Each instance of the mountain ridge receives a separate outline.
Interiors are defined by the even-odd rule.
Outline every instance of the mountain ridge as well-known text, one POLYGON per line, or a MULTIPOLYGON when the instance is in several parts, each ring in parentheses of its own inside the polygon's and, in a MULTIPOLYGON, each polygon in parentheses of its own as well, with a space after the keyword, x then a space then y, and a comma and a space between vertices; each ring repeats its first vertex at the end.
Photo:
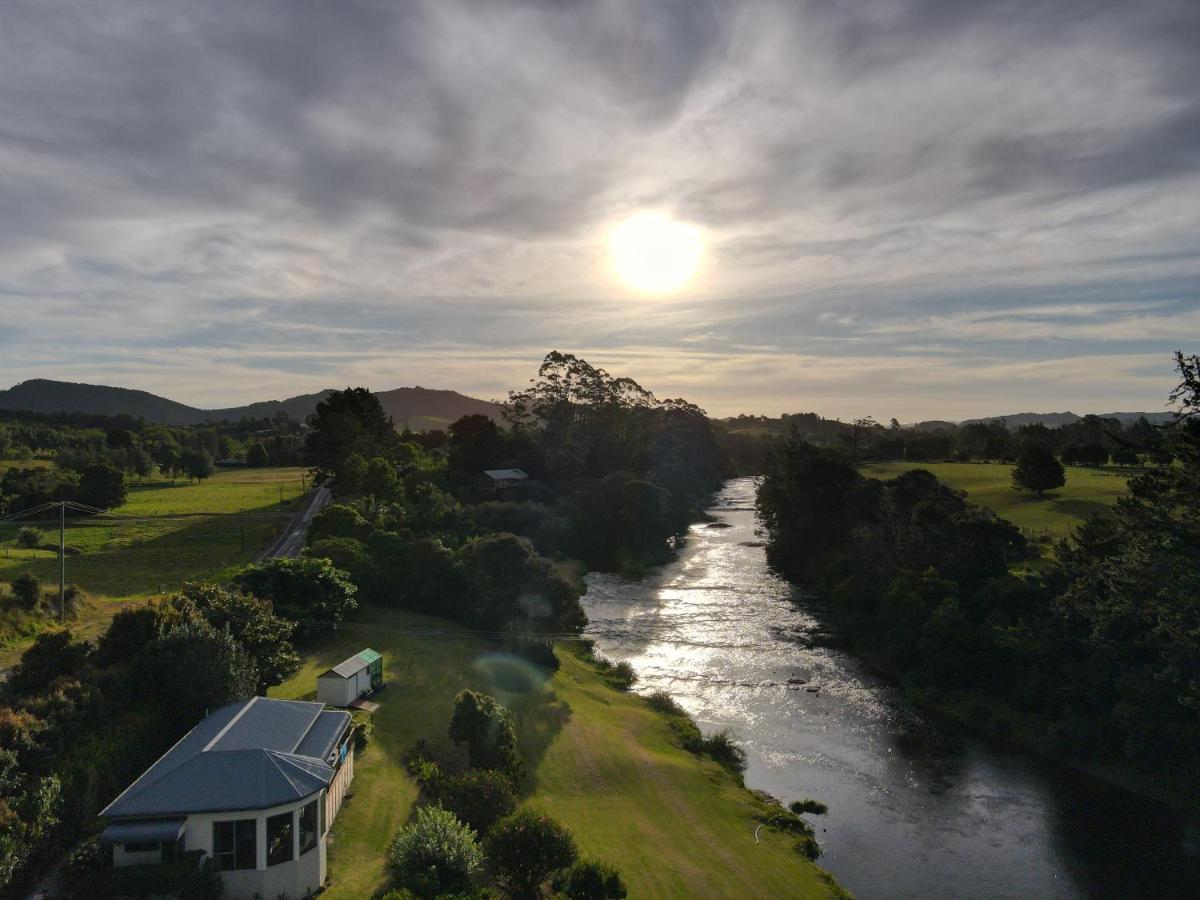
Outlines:
MULTIPOLYGON (((333 392, 332 388, 279 400, 258 401, 241 406, 212 409, 195 407, 138 389, 41 379, 29 379, 0 392, 0 409, 50 414, 77 413, 111 416, 127 415, 157 424, 182 426, 250 418, 270 418, 281 412, 301 422, 315 410, 317 403, 333 392)), ((419 430, 443 426, 467 414, 482 414, 498 420, 501 408, 493 402, 470 397, 455 391, 414 386, 375 392, 385 410, 400 428, 409 427, 419 430)))

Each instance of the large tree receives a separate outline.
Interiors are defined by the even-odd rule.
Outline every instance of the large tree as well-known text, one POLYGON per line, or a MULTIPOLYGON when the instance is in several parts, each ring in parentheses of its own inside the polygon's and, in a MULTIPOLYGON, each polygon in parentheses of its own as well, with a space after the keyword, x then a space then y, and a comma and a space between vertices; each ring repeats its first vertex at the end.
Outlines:
POLYGON ((340 477, 352 454, 366 460, 378 457, 389 458, 399 441, 393 421, 384 411, 377 397, 368 389, 359 387, 334 392, 317 404, 316 410, 309 418, 310 429, 304 445, 305 459, 320 480, 340 477))
POLYGON ((245 592, 270 601, 278 613, 291 619, 336 622, 356 608, 356 587, 344 572, 334 567, 330 561, 325 559, 303 557, 296 559, 281 558, 248 567, 234 578, 234 583, 245 592))
POLYGON ((1015 487, 1033 492, 1041 500, 1045 491, 1064 486, 1066 480, 1065 471, 1062 465, 1048 446, 1039 442, 1029 442, 1024 446, 1012 471, 1012 480, 1015 487))

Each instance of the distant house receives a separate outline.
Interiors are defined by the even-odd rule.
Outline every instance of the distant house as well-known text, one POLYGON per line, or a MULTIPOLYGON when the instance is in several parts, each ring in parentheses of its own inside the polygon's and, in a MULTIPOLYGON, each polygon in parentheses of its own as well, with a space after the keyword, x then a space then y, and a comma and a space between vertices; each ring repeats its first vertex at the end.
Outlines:
POLYGON ((381 686, 383 682, 383 662, 381 654, 368 647, 317 677, 317 698, 319 702, 334 706, 347 707, 357 699, 367 695, 381 686))
POLYGON ((495 491, 509 490, 525 486, 530 480, 529 475, 519 468, 509 468, 507 469, 485 470, 483 474, 482 482, 484 486, 495 491))
POLYGON ((101 840, 112 847, 114 866, 168 863, 187 851, 200 851, 212 858, 221 874, 229 900, 286 896, 299 899, 316 892, 325 882, 327 834, 353 777, 352 726, 349 712, 326 710, 323 704, 257 697, 221 708, 207 716, 100 813, 107 821, 101 840))

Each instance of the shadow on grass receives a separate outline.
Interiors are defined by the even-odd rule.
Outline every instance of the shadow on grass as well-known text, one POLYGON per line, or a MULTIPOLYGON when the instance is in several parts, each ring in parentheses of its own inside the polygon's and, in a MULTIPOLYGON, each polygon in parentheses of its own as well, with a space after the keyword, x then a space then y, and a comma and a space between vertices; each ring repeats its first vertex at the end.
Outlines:
POLYGON ((1053 504, 1053 510, 1057 513, 1076 518, 1082 521, 1096 514, 1105 514, 1111 512, 1111 504, 1099 501, 1075 499, 1054 499, 1053 504))

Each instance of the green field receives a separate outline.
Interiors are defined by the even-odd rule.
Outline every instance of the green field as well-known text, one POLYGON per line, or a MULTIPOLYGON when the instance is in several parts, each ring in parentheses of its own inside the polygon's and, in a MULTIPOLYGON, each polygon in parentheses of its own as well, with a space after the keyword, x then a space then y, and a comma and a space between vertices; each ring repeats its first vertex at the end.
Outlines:
MULTIPOLYGON (((297 468, 221 470, 203 482, 149 480, 130 488, 127 503, 112 512, 124 516, 139 516, 140 520, 101 519, 67 520, 67 581, 80 586, 91 597, 75 627, 83 635, 97 634, 118 609, 151 595, 178 588, 187 580, 218 577, 254 559, 269 544, 291 511, 291 502, 301 494, 308 470, 297 468)), ((0 526, 0 583, 28 570, 44 582, 58 582, 58 559, 52 550, 26 550, 15 546, 18 525, 0 526)), ((50 541, 58 542, 58 523, 53 518, 30 523, 43 530, 50 541)), ((22 640, 0 651, 0 665, 7 665, 19 653, 22 640)))
POLYGON ((1041 501, 1030 493, 1013 489, 1010 465, 995 463, 912 463, 890 462, 863 465, 860 470, 868 477, 887 479, 914 468, 926 469, 951 486, 966 492, 969 501, 992 510, 998 515, 1012 522, 1034 537, 1048 536, 1056 540, 1064 537, 1094 514, 1106 512, 1125 491, 1131 469, 1067 467, 1065 487, 1047 493, 1041 501))
POLYGON ((313 693, 317 674, 367 645, 383 652, 388 685, 380 695, 373 740, 357 761, 351 797, 340 813, 331 834, 329 900, 369 898, 387 888, 386 849, 395 830, 410 817, 418 789, 403 771, 402 755, 421 737, 441 756, 454 752, 445 734, 455 694, 466 686, 492 693, 514 711, 528 779, 528 803, 558 818, 573 831, 583 854, 616 865, 636 898, 795 898, 831 896, 826 876, 792 849, 794 839, 763 828, 756 843, 754 833, 764 802, 737 785, 726 772, 671 745, 665 721, 637 698, 614 691, 585 662, 560 649, 561 669, 550 678, 542 669, 497 653, 493 647, 470 638, 404 634, 398 628, 455 627, 443 621, 390 610, 369 609, 312 648, 300 673, 270 694, 295 699, 313 693))

